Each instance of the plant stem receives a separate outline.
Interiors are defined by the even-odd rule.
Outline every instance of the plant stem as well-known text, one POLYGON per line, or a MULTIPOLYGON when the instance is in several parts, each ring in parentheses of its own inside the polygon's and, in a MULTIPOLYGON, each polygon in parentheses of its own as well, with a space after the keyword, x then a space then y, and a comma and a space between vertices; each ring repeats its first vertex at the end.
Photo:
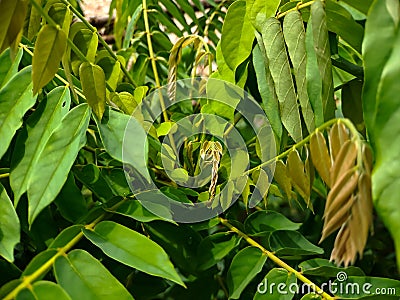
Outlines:
MULTIPOLYGON (((107 43, 98 32, 96 28, 89 23, 80 13, 75 7, 70 4, 68 0, 59 0, 69 7, 74 14, 85 24, 87 28, 98 36, 98 38, 99 42, 103 45, 106 50, 112 57, 115 61, 119 61, 117 56, 116 55, 107 43)), ((136 87, 138 86, 131 76, 128 71, 122 63, 121 65, 121 69, 130 83, 134 86, 136 87)))
MULTIPOLYGON (((285 157, 292 151, 303 146, 308 143, 313 133, 311 133, 305 138, 299 142, 297 143, 287 150, 263 163, 247 171, 246 174, 250 174, 255 171, 284 157, 285 157)), ((323 124, 314 131, 323 130, 328 127, 339 121, 344 122, 343 120, 347 120, 345 124, 352 123, 346 119, 331 119, 323 124)))
POLYGON ((281 13, 277 13, 279 14, 275 17, 278 19, 283 17, 287 15, 289 12, 299 10, 306 7, 311 6, 314 2, 315 1, 310 1, 308 2, 296 5, 297 6, 293 8, 281 13))
POLYGON ((0 179, 4 178, 8 178, 10 174, 11 173, 2 173, 4 174, 0 174, 0 179))
POLYGON ((285 269, 290 273, 293 273, 299 280, 308 285, 319 295, 320 295, 325 299, 330 300, 334 300, 335 298, 331 296, 307 278, 300 272, 296 270, 277 257, 276 255, 271 252, 267 250, 261 245, 247 235, 231 224, 226 219, 220 218, 219 219, 222 224, 241 237, 252 246, 256 247, 262 251, 263 253, 267 255, 269 259, 270 259, 279 266, 285 269))
MULTIPOLYGON (((81 230, 77 235, 72 238, 65 246, 57 249, 57 253, 50 258, 43 264, 33 273, 22 278, 22 282, 11 291, 3 300, 10 300, 15 299, 18 293, 25 288, 29 288, 33 282, 48 271, 52 267, 54 263, 57 258, 64 255, 76 245, 80 240, 84 236, 81 230)), ((116 210, 119 206, 128 199, 124 199, 119 202, 110 208, 96 219, 89 224, 82 226, 86 229, 92 229, 101 221, 111 212, 116 210)))

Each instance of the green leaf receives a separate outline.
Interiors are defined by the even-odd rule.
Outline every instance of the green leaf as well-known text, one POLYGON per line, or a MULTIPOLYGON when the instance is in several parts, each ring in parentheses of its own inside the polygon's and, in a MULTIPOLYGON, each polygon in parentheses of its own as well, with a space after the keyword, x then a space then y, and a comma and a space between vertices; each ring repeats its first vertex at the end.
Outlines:
POLYGON ((261 33, 269 63, 269 69, 275 85, 275 89, 279 102, 281 114, 281 119, 283 124, 295 142, 299 142, 302 138, 302 129, 299 110, 290 68, 281 27, 280 21, 275 18, 269 18, 263 22, 261 33))
POLYGON ((258 248, 252 247, 246 247, 237 253, 233 259, 228 271, 227 276, 227 283, 230 295, 230 299, 239 299, 242 292, 245 288, 262 269, 268 257, 267 255, 261 252, 258 248))
POLYGON ((122 162, 128 163, 137 169, 140 174, 147 179, 150 180, 150 176, 147 169, 147 136, 142 126, 133 118, 127 115, 116 112, 108 108, 105 112, 103 120, 100 122, 96 120, 102 141, 108 153, 115 159, 122 162))
POLYGON ((51 300, 55 299, 60 300, 71 300, 70 296, 66 292, 65 290, 60 287, 60 286, 53 282, 47 281, 39 281, 34 283, 31 287, 22 290, 17 294, 16 300, 38 300, 36 299, 45 300, 51 300))
POLYGON ((317 127, 321 126, 324 122, 324 108, 322 100, 322 82, 318 64, 316 52, 314 48, 313 32, 312 27, 313 27, 312 18, 310 18, 307 27, 305 39, 306 47, 307 62, 306 67, 306 74, 307 90, 310 102, 314 112, 315 122, 315 126, 317 127))
POLYGON ((269 241, 271 249, 278 256, 291 256, 306 255, 323 254, 324 250, 321 248, 316 246, 307 240, 303 235, 296 231, 282 230, 274 231, 269 238, 269 241))
POLYGON ((279 0, 272 0, 268 1, 260 0, 247 0, 247 5, 249 17, 253 25, 257 30, 257 31, 261 32, 262 28, 262 24, 265 20, 267 18, 274 17, 281 1, 279 0))
POLYGON ((89 62, 85 62, 80 65, 79 71, 79 75, 81 79, 82 87, 83 92, 86 98, 87 102, 92 109, 98 119, 101 120, 103 116, 105 110, 106 100, 106 89, 105 76, 104 72, 102 68, 89 62))
POLYGON ((309 133, 313 132, 315 128, 314 114, 308 97, 306 77, 306 68, 307 60, 306 56, 305 33, 302 17, 300 12, 296 10, 288 13, 284 18, 283 27, 283 33, 291 60, 296 81, 297 92, 302 111, 302 115, 309 133))
POLYGON ((56 249, 61 248, 65 246, 74 238, 81 233, 82 228, 83 230, 83 225, 73 225, 71 226, 66 228, 57 235, 57 236, 49 246, 48 248, 51 249, 56 249))
POLYGON ((35 94, 52 79, 58 70, 61 60, 67 45, 67 37, 64 31, 58 27, 50 25, 46 25, 41 28, 37 38, 32 61, 32 70, 33 92, 35 94))
POLYGON ((364 120, 362 106, 362 94, 363 82, 357 79, 355 79, 346 83, 342 88, 342 109, 344 117, 349 118, 357 127, 360 130, 364 129, 364 120))
POLYGON ((296 230, 300 228, 301 223, 295 223, 291 221, 281 214, 277 212, 269 210, 271 211, 258 211, 253 213, 246 219, 244 224, 246 233, 247 233, 253 236, 263 236, 271 232, 278 230, 296 230))
POLYGON ((8 49, 1 54, 0 57, 0 88, 2 88, 18 71, 18 67, 20 63, 23 53, 23 52, 22 48, 20 48, 17 53, 15 57, 13 59, 10 48, 8 49))
POLYGON ((116 213, 126 216, 130 217, 140 222, 150 222, 156 220, 165 220, 165 219, 153 214, 140 204, 140 202, 132 200, 133 201, 129 201, 125 202, 120 206, 118 208, 115 212, 116 213))
POLYGON ((0 234, 0 255, 8 261, 10 262, 14 261, 14 249, 15 245, 19 242, 20 238, 20 225, 19 220, 17 214, 7 193, 4 187, 0 183, 0 234))
POLYGON ((68 87, 58 87, 50 92, 45 99, 41 101, 38 107, 35 111, 28 119, 26 123, 26 133, 19 135, 15 147, 18 149, 23 149, 24 156, 20 159, 16 151, 13 156, 10 177, 10 183, 14 193, 14 200, 16 207, 21 196, 27 189, 30 178, 41 154, 50 136, 53 132, 60 124, 62 119, 69 110, 71 98, 68 87))
POLYGON ((36 96, 33 96, 32 92, 31 71, 31 67, 28 66, 16 74, 0 91, 0 134, 1 138, 0 149, 0 158, 4 155, 16 131, 22 124, 22 118, 25 114, 36 102, 36 96))
POLYGON ((251 29, 251 25, 249 17, 247 16, 246 1, 238 1, 230 5, 225 18, 222 30, 221 43, 221 49, 225 61, 231 70, 235 71, 238 66, 250 55, 254 38, 254 33, 251 29))
POLYGON ((340 0, 350 5, 355 8, 361 12, 365 14, 367 14, 371 5, 374 1, 372 0, 340 0))
POLYGON ((303 300, 320 300, 324 299, 319 295, 314 293, 310 293, 305 295, 300 299, 303 300))
POLYGON ((352 15, 342 6, 336 2, 331 0, 326 2, 326 10, 327 24, 328 30, 336 33, 345 41, 350 45, 357 51, 361 54, 361 48, 363 39, 364 31, 363 27, 353 19, 352 15))
POLYGON ((27 1, 19 0, 13 1, 1 1, 0 4, 0 53, 1 53, 12 44, 18 45, 20 38, 20 32, 24 24, 24 21, 27 8, 27 1))
POLYGON ((295 292, 297 287, 296 283, 297 279, 293 273, 289 274, 287 270, 278 268, 274 268, 267 274, 257 287, 257 292, 253 299, 256 300, 260 300, 264 299, 269 300, 291 300, 294 296, 294 290, 295 292))
POLYGON ((60 125, 51 135, 38 159, 37 163, 32 173, 28 186, 28 199, 29 203, 28 214, 28 219, 30 226, 34 220, 41 210, 52 202, 60 191, 67 178, 70 169, 79 151, 85 143, 86 138, 85 133, 88 126, 90 115, 90 108, 85 104, 81 104, 73 109, 65 116, 60 125))
POLYGON ((265 48, 260 34, 256 33, 256 37, 258 42, 253 51, 253 65, 255 70, 257 81, 258 89, 262 100, 263 108, 267 116, 273 130, 276 138, 278 142, 276 143, 279 148, 280 140, 282 136, 282 125, 280 116, 279 103, 278 99, 276 95, 273 80, 269 71, 268 60, 265 52, 265 48))
MULTIPOLYGON (((50 259, 57 254, 57 250, 55 249, 48 249, 46 250, 41 252, 31 259, 29 263, 22 274, 22 276, 28 276, 34 273, 39 269, 50 259)), ((36 279, 40 280, 45 276, 47 272, 43 272, 42 276, 40 276, 36 279)))
POLYGON ((57 281, 64 290, 70 295, 71 299, 103 300, 117 300, 134 299, 121 283, 96 259, 87 252, 79 249, 71 251, 68 255, 58 257, 55 261, 54 266, 54 271, 57 281))
POLYGON ((146 237, 126 227, 114 222, 108 221, 103 221, 95 226, 94 230, 83 229, 83 233, 90 241, 102 249, 103 252, 112 258, 120 262, 146 273, 168 279, 181 285, 185 286, 178 274, 176 272, 165 251, 157 244, 146 237))
POLYGON ((319 258, 309 260, 305 261, 299 264, 302 274, 307 275, 326 277, 335 277, 340 272, 345 272, 349 276, 361 276, 365 275, 363 271, 360 268, 352 266, 344 268, 338 267, 334 264, 328 260, 319 258))
POLYGON ((332 67, 328 32, 326 15, 325 10, 325 4, 320 0, 316 0, 311 6, 312 32, 313 32, 314 46, 321 78, 322 78, 322 100, 324 111, 324 117, 325 121, 333 118, 335 111, 335 104, 333 92, 334 92, 332 72, 332 67))
POLYGON ((341 299, 365 299, 370 299, 393 300, 397 299, 400 295, 400 281, 387 278, 372 277, 362 276, 348 276, 345 281, 337 279, 333 282, 332 286, 337 286, 335 296, 341 299), (342 286, 342 289, 339 288, 342 286))
POLYGON ((235 248, 239 245, 240 239, 237 235, 224 232, 221 232, 210 235, 203 239, 199 245, 197 250, 199 263, 198 265, 198 269, 203 271, 213 266, 231 252, 235 248))

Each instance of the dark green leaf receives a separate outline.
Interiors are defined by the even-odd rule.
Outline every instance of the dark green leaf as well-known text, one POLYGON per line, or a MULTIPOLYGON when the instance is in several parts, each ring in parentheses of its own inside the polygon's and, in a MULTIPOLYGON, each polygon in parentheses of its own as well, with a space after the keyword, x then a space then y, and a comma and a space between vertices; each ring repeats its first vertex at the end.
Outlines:
POLYGON ((1 1, 0 4, 0 53, 11 45, 18 45, 20 38, 19 34, 24 24, 24 21, 27 8, 27 1, 19 0, 13 1, 1 1))
POLYGON ((252 247, 247 247, 238 252, 233 259, 228 271, 227 278, 227 283, 230 295, 230 299, 239 299, 240 295, 245 288, 262 269, 268 257, 267 255, 261 252, 258 248, 252 247))
POLYGON ((118 261, 148 274, 165 278, 184 286, 184 284, 174 268, 167 255, 160 246, 146 237, 126 227, 110 221, 103 221, 95 226, 94 230, 83 229, 83 233, 90 241, 102 249, 104 253, 118 261))
POLYGON ((291 221, 281 214, 277 212, 273 211, 257 211, 250 215, 246 220, 244 224, 246 233, 250 234, 254 236, 263 236, 271 232, 278 230, 296 230, 300 228, 301 223, 295 223, 291 221))
POLYGON ((264 300, 262 299, 271 300, 291 300, 293 297, 297 287, 296 282, 297 281, 295 275, 292 273, 289 274, 287 270, 275 268, 270 271, 258 285, 257 288, 257 292, 253 299, 256 300, 264 300))
POLYGON ((85 104, 81 104, 73 109, 65 116, 60 125, 51 135, 38 159, 37 163, 32 173, 28 186, 28 197, 29 201, 28 218, 30 226, 41 210, 52 202, 60 191, 67 178, 70 169, 80 149, 85 143, 86 138, 85 133, 88 126, 90 115, 90 108, 85 104))
POLYGON ((164 220, 164 219, 158 216, 153 214, 140 204, 140 202, 132 200, 133 201, 128 201, 124 203, 120 206, 118 208, 115 212, 122 215, 130 217, 138 221, 143 222, 148 222, 156 220, 164 220))
POLYGON ((71 299, 103 300, 117 300, 134 299, 120 282, 96 259, 87 252, 79 249, 71 251, 68 255, 59 257, 55 260, 54 267, 54 271, 57 281, 64 290, 70 295, 71 299))
MULTIPOLYGON (((43 263, 44 264, 55 255, 57 254, 57 250, 55 249, 48 249, 46 250, 41 252, 31 259, 31 260, 27 266, 22 274, 22 276, 27 276, 32 274, 42 267, 43 263)), ((46 272, 43 272, 42 276, 38 276, 40 281, 46 274, 46 272)))
POLYGON ((361 131, 364 127, 364 120, 362 106, 362 96, 361 98, 362 92, 363 82, 357 79, 355 79, 345 84, 342 88, 342 107, 343 115, 351 120, 361 131))
POLYGON ((338 267, 334 264, 326 259, 317 258, 315 259, 308 260, 299 264, 300 269, 304 275, 309 275, 327 277, 335 277, 340 272, 345 272, 349 276, 361 276, 365 275, 363 271, 360 268, 351 266, 344 268, 338 267))
POLYGON ((22 118, 27 111, 36 103, 36 96, 33 96, 32 92, 31 71, 31 67, 29 66, 17 73, 0 91, 0 134, 1 138, 0 149, 0 158, 4 155, 16 131, 22 124, 22 118))
POLYGON ((0 255, 10 262, 14 261, 14 249, 15 245, 19 242, 20 238, 20 225, 19 220, 17 214, 9 197, 4 187, 0 184, 0 242, 0 255))
POLYGON ((61 60, 67 45, 67 37, 64 31, 58 27, 50 25, 44 25, 41 29, 38 35, 32 61, 32 70, 33 92, 35 94, 52 79, 58 70, 61 60))
POLYGON ((325 252, 322 248, 318 247, 311 243, 302 235, 298 231, 281 230, 279 231, 274 231, 271 235, 269 239, 270 246, 272 251, 278 256, 291 256, 306 255, 321 254, 325 252))

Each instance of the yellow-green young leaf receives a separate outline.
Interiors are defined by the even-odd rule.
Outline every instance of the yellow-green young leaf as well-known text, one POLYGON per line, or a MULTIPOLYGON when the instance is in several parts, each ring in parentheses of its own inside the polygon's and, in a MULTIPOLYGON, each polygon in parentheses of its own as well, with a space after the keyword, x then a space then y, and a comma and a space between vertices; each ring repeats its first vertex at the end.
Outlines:
MULTIPOLYGON (((41 19, 41 13, 30 4, 29 7, 28 17, 24 27, 24 34, 28 39, 32 41, 33 39, 37 34, 40 29, 41 19)), ((37 0, 36 2, 41 6, 42 6, 43 2, 43 0, 37 0)))
POLYGON ((14 44, 18 45, 20 37, 20 32, 23 26, 27 7, 27 1, 21 0, 6 1, 2 0, 4 1, 0 1, 0 53, 11 45, 14 44))
POLYGON ((291 200, 292 188, 290 177, 288 177, 286 169, 286 165, 280 160, 279 159, 276 163, 275 167, 274 178, 278 184, 279 186, 284 192, 289 200, 291 200))
POLYGON ((51 1, 47 1, 45 9, 44 9, 53 20, 57 24, 58 24, 65 33, 67 37, 68 36, 70 27, 72 20, 72 14, 69 8, 63 3, 57 0, 49 0, 51 1))
POLYGON ((15 245, 19 242, 20 238, 20 226, 18 217, 11 201, 4 187, 0 183, 0 221, 0 233, 1 231, 0 240, 0 255, 8 261, 11 262, 14 260, 14 249, 15 245))
POLYGON ((316 0, 311 6, 312 30, 313 31, 314 47, 316 53, 318 65, 322 82, 322 100, 324 111, 324 115, 325 121, 334 118, 335 108, 335 104, 333 92, 333 84, 332 67, 330 50, 326 16, 325 9, 325 4, 320 0, 316 0))
POLYGON ((279 0, 270 0, 266 1, 262 0, 246 0, 247 4, 246 7, 248 11, 247 13, 253 25, 257 30, 257 31, 261 32, 262 24, 266 18, 272 17, 275 15, 281 1, 279 0))
POLYGON ((39 32, 34 51, 32 63, 33 94, 35 94, 53 78, 57 71, 67 44, 67 35, 58 27, 50 25, 45 25, 39 32))
POLYGON ((261 32, 267 55, 269 62, 269 68, 275 85, 275 89, 279 102, 281 114, 281 119, 283 124, 295 142, 299 142, 302 138, 302 129, 300 115, 291 72, 288 58, 284 42, 280 21, 275 18, 270 18, 265 21, 261 32))
POLYGON ((331 165, 331 161, 326 143, 325 139, 323 135, 320 131, 318 131, 311 136, 310 142, 310 146, 311 158, 314 165, 321 177, 324 181, 329 187, 331 186, 330 173, 331 165))
POLYGON ((82 87, 83 92, 89 105, 99 120, 101 120, 105 110, 106 98, 106 90, 105 75, 102 68, 96 65, 86 62, 81 64, 79 71, 82 87))
POLYGON ((304 164, 301 159, 297 150, 290 151, 287 161, 287 175, 290 176, 292 184, 300 195, 305 201, 309 206, 310 194, 310 179, 306 176, 304 164))
POLYGON ((131 115, 137 106, 137 104, 132 94, 128 92, 121 92, 119 93, 112 93, 110 94, 111 102, 118 106, 124 113, 131 115))
POLYGON ((306 56, 305 33, 302 17, 300 12, 296 10, 288 13, 284 19, 283 26, 283 32, 293 67, 295 77, 298 96, 302 111, 302 113, 307 129, 309 133, 313 132, 315 128, 314 114, 308 97, 306 77, 306 66, 307 60, 306 56))

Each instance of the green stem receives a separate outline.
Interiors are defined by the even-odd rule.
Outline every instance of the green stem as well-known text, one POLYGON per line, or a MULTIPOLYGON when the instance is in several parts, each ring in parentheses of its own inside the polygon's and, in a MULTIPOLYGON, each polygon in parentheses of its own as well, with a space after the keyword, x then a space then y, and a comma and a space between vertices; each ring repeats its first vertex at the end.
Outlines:
POLYGON ((319 295, 328 300, 334 300, 335 298, 325 292, 319 287, 301 273, 290 266, 280 259, 273 253, 267 250, 261 245, 255 241, 247 235, 229 223, 227 219, 219 218, 220 222, 225 226, 242 238, 248 243, 252 246, 256 247, 262 251, 270 259, 276 264, 281 267, 285 269, 290 273, 293 273, 296 277, 298 279, 304 283, 308 285, 319 295))
MULTIPOLYGON (((96 28, 89 23, 80 13, 75 7, 70 4, 68 0, 59 0, 69 7, 74 14, 84 23, 87 28, 98 36, 98 40, 112 57, 115 61, 119 61, 117 56, 116 55, 107 43, 98 32, 96 28)), ((121 69, 129 82, 134 86, 136 87, 138 86, 131 76, 128 71, 122 63, 121 65, 121 69)))
POLYGON ((10 174, 11 173, 3 173, 5 174, 0 174, 0 179, 4 178, 8 178, 10 174))
POLYGON ((313 1, 308 1, 310 2, 302 3, 301 5, 301 2, 293 8, 281 13, 277 13, 279 14, 275 17, 278 19, 283 17, 287 15, 289 12, 299 10, 306 7, 310 6, 315 2, 313 1))
MULTIPOLYGON (((312 135, 313 134, 309 134, 306 138, 297 143, 287 150, 263 163, 247 171, 246 174, 250 174, 257 170, 261 169, 261 168, 278 160, 284 157, 285 157, 292 151, 303 146, 308 143, 312 135)), ((351 122, 346 119, 332 119, 323 124, 314 131, 323 130, 329 127, 335 123, 341 121, 339 122, 344 122, 344 120, 346 120, 345 125, 346 123, 346 125, 350 123, 353 128, 355 128, 354 127, 351 122)))

